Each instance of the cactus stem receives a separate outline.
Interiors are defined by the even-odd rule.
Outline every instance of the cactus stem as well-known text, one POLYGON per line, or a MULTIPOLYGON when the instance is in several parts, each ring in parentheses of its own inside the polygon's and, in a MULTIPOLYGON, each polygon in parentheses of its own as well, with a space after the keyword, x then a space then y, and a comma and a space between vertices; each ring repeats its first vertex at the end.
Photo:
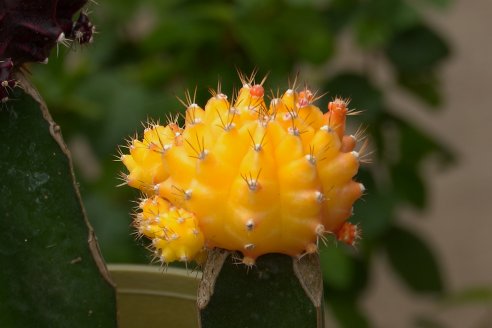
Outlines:
POLYGON ((243 262, 249 262, 246 268, 236 265, 234 256, 218 249, 211 252, 206 262, 203 277, 199 287, 197 304, 198 306, 200 322, 199 326, 204 328, 219 327, 229 327, 233 321, 235 327, 323 327, 323 299, 322 278, 318 254, 309 254, 301 259, 293 259, 288 256, 279 254, 270 254, 260 257, 254 262, 248 257, 243 257, 243 262), (249 273, 254 264, 254 274, 249 273), (237 299, 245 301, 239 304, 237 299))

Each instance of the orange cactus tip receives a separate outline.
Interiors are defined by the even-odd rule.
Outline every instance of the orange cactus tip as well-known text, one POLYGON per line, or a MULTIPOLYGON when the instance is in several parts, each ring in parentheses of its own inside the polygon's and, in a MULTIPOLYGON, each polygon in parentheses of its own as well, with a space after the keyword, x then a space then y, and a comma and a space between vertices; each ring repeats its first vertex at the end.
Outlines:
POLYGON ((263 97, 264 94, 264 90, 263 86, 259 84, 254 84, 250 89, 250 95, 253 97, 260 98, 258 97, 263 97))
POLYGON ((212 91, 212 96, 203 108, 195 103, 195 97, 187 93, 184 101, 180 100, 186 109, 185 126, 179 126, 176 120, 171 120, 167 125, 151 124, 145 130, 142 138, 131 139, 128 153, 120 157, 128 170, 122 177, 125 183, 142 191, 149 198, 143 201, 134 222, 138 232, 152 240, 158 258, 167 263, 173 260, 187 261, 199 257, 203 248, 221 248, 242 253, 242 262, 251 267, 259 256, 270 253, 281 253, 296 257, 303 254, 316 252, 318 239, 324 240, 327 233, 338 233, 339 239, 352 244, 360 234, 356 226, 343 223, 350 217, 353 204, 363 194, 363 187, 354 180, 360 164, 359 154, 356 150, 356 138, 345 134, 345 121, 348 110, 346 101, 339 99, 330 102, 327 114, 314 104, 316 97, 308 88, 297 92, 294 86, 267 103, 264 87, 265 78, 258 85, 253 78, 241 77, 242 87, 235 96, 228 97, 219 91, 212 91))
POLYGON ((312 92, 308 89, 306 89, 304 90, 299 92, 298 99, 298 107, 301 108, 309 105, 313 100, 314 96, 312 92))
POLYGON ((345 100, 340 98, 336 98, 336 99, 328 104, 328 110, 331 112, 341 115, 346 115, 348 111, 347 107, 348 105, 348 101, 345 100))
POLYGON ((357 240, 361 238, 361 229, 356 225, 352 224, 348 222, 345 222, 341 227, 336 234, 338 240, 352 246, 356 246, 357 240))

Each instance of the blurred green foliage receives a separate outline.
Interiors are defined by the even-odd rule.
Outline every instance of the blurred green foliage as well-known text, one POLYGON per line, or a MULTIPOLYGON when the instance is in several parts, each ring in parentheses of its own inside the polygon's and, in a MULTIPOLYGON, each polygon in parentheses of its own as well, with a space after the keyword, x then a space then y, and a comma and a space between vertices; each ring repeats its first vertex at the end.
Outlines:
POLYGON ((444 293, 446 283, 433 251, 422 237, 398 223, 397 210, 405 205, 421 211, 427 206, 427 185, 422 176, 421 165, 430 158, 438 158, 442 165, 452 163, 453 155, 430 134, 393 111, 387 100, 389 90, 400 88, 421 101, 423 110, 439 109, 443 101, 439 88, 439 67, 450 53, 448 44, 422 15, 423 10, 446 8, 448 0, 283 0, 188 1, 182 0, 105 0, 92 8, 92 18, 99 32, 92 46, 51 59, 50 65, 33 67, 35 80, 72 147, 86 207, 97 232, 104 256, 110 262, 149 262, 148 253, 131 238, 130 216, 131 202, 139 194, 129 188, 115 188, 117 175, 124 167, 113 160, 118 148, 127 136, 143 130, 140 124, 149 118, 165 120, 166 115, 184 110, 174 96, 182 97, 186 89, 197 89, 197 102, 203 104, 208 97, 208 87, 216 87, 218 78, 227 93, 239 85, 236 68, 248 74, 256 67, 262 73, 270 73, 267 85, 287 87, 287 76, 293 79, 298 71, 314 90, 329 91, 328 96, 318 102, 323 109, 328 99, 336 95, 352 98, 351 107, 363 110, 361 115, 353 117, 354 132, 359 124, 363 124, 375 150, 371 165, 363 167, 357 178, 367 186, 367 196, 356 204, 353 222, 359 222, 365 235, 357 251, 342 247, 332 247, 321 250, 328 305, 342 327, 370 327, 370 320, 359 306, 360 297, 368 287, 371 263, 377 253, 384 251, 396 275, 415 293, 437 295, 444 293), (331 64, 340 58, 340 40, 352 39, 355 54, 364 58, 364 64, 358 67, 332 69, 331 64), (391 83, 381 86, 374 73, 379 66, 388 67, 392 75, 391 83))

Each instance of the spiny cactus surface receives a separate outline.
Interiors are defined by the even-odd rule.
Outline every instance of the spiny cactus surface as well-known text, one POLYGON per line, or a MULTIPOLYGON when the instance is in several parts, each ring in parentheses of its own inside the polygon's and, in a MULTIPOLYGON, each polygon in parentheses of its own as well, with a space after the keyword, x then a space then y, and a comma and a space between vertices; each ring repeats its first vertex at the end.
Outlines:
POLYGON ((142 199, 134 221, 138 233, 151 239, 158 259, 165 263, 175 260, 188 261, 195 258, 203 250, 217 247, 243 253, 242 263, 253 265, 258 256, 269 253, 280 253, 297 256, 318 251, 318 240, 328 234, 336 235, 340 240, 353 245, 360 233, 356 226, 346 222, 352 212, 352 205, 364 193, 364 185, 353 180, 358 170, 361 155, 355 149, 359 136, 345 135, 345 120, 349 112, 346 101, 337 98, 328 104, 328 110, 325 114, 313 103, 318 99, 308 88, 298 91, 293 87, 266 104, 263 83, 255 84, 252 79, 241 76, 242 87, 231 101, 218 87, 203 109, 189 96, 182 102, 186 105, 185 125, 181 128, 174 119, 165 126, 153 123, 146 128, 142 139, 130 138, 128 146, 129 152, 120 156, 129 173, 122 174, 123 183, 141 190, 146 196, 142 199))

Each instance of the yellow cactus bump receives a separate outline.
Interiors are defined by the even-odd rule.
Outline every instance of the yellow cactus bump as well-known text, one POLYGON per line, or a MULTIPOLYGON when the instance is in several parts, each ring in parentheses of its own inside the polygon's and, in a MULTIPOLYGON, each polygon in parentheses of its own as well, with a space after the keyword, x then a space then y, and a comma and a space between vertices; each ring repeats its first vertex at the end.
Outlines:
POLYGON ((142 191, 147 196, 141 202, 134 221, 139 234, 150 238, 158 259, 164 262, 192 260, 204 250, 216 247, 242 252, 244 264, 252 265, 258 256, 268 253, 282 253, 294 256, 316 252, 318 239, 328 232, 352 245, 360 234, 357 227, 346 222, 352 211, 352 205, 364 192, 363 185, 352 180, 359 168, 360 155, 355 149, 358 137, 345 134, 345 122, 348 111, 346 102, 338 98, 328 104, 327 112, 323 113, 314 103, 317 97, 308 89, 297 91, 293 88, 265 103, 263 83, 255 84, 252 79, 241 77, 242 87, 232 100, 217 90, 202 109, 189 95, 183 103, 187 106, 184 127, 180 127, 175 120, 166 125, 150 124, 145 130, 142 139, 135 138, 129 141, 128 154, 121 155, 121 159, 128 171, 123 177, 125 183, 142 191))

